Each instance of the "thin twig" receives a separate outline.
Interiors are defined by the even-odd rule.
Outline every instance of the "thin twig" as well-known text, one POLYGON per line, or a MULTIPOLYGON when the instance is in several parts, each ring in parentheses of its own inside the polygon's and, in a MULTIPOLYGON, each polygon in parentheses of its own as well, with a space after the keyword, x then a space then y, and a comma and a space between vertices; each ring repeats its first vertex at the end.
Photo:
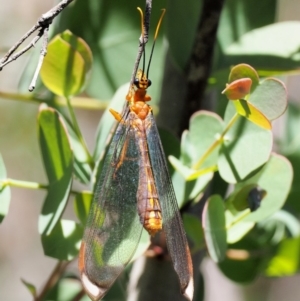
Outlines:
POLYGON ((4 66, 15 60, 21 56, 34 46, 41 37, 44 36, 44 42, 42 47, 41 54, 37 68, 34 77, 30 86, 29 91, 32 91, 34 88, 37 76, 41 67, 43 60, 43 58, 46 54, 47 45, 48 41, 48 33, 49 27, 55 17, 68 5, 75 0, 63 0, 58 4, 40 17, 35 25, 13 46, 9 50, 0 61, 0 72, 4 66), (33 39, 31 43, 18 52, 16 54, 15 52, 22 43, 37 30, 40 30, 37 36, 33 39))
MULTIPOLYGON (((34 32, 41 26, 37 23, 13 46, 12 46, 2 59, 0 61, 0 70, 2 70, 3 66, 2 64, 6 62, 8 59, 22 43, 34 32)), ((29 48, 26 50, 27 51, 29 48)))
MULTIPOLYGON (((12 57, 11 54, 14 53, 10 51, 13 49, 11 48, 8 53, 11 52, 9 55, 9 57, 7 53, 6 55, 1 61, 1 62, 3 61, 4 62, 0 64, 0 71, 2 70, 4 66, 17 59, 18 58, 30 49, 35 46, 35 45, 43 35, 44 29, 41 29, 37 36, 25 47, 14 55, 12 57)), ((15 48, 14 51, 16 50, 15 48)))
POLYGON ((28 90, 31 92, 33 91, 36 85, 36 81, 41 68, 43 63, 44 57, 45 57, 47 53, 48 37, 49 30, 49 26, 45 28, 44 27, 43 41, 42 48, 41 48, 39 61, 35 72, 28 90))
POLYGON ((145 46, 148 41, 149 31, 150 24, 150 20, 152 8, 152 0, 146 0, 145 13, 145 15, 143 25, 144 28, 142 33, 139 39, 139 45, 137 57, 135 62, 131 78, 130 82, 130 86, 133 84, 136 74, 144 49, 145 46))
POLYGON ((78 123, 72 106, 69 98, 66 98, 68 110, 71 118, 72 124, 79 140, 84 149, 85 152, 88 159, 88 162, 87 162, 92 170, 94 169, 95 164, 94 160, 89 151, 85 141, 82 134, 78 123))
POLYGON ((81 289, 74 297, 72 300, 73 301, 79 301, 83 298, 82 297, 86 295, 85 291, 83 290, 85 289, 81 289))
POLYGON ((64 262, 60 261, 55 267, 52 273, 48 279, 41 292, 38 296, 34 298, 34 301, 42 301, 47 293, 49 292, 51 288, 53 288, 61 277, 62 274, 65 270, 70 262, 64 262))
POLYGON ((51 24, 52 20, 67 6, 72 2, 75 0, 63 0, 54 7, 44 14, 41 17, 38 22, 42 25, 51 24))

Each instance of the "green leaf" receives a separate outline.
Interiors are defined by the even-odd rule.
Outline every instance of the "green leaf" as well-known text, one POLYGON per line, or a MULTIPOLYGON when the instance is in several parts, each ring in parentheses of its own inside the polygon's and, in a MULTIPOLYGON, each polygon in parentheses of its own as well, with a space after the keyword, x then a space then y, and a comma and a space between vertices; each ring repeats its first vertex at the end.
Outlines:
MULTIPOLYGON (((300 39, 298 33, 300 29, 300 22, 294 21, 287 22, 276 23, 253 30, 245 34, 237 41, 226 48, 226 55, 232 55, 247 56, 254 55, 264 57, 273 57, 278 59, 280 58, 284 59, 289 63, 294 62, 294 64, 300 60, 299 51, 300 39), (290 38, 292 35, 293 39, 290 38)), ((278 61, 278 65, 280 66, 281 61, 278 61)))
POLYGON ((253 281, 264 269, 266 260, 272 256, 272 251, 265 237, 262 242, 260 235, 262 233, 255 232, 255 227, 249 234, 243 237, 243 239, 235 243, 228 245, 227 255, 225 260, 219 263, 219 266, 223 273, 230 279, 236 282, 241 283, 247 283, 253 281), (268 250, 269 252, 264 251, 262 250, 268 250))
POLYGON ((9 186, 5 185, 2 184, 1 181, 6 180, 7 177, 6 170, 2 156, 0 155, 0 223, 2 222, 4 218, 7 214, 9 210, 10 201, 11 197, 11 191, 9 186))
POLYGON ((300 123, 300 108, 295 104, 289 103, 288 111, 285 120, 285 126, 284 124, 285 131, 280 141, 280 145, 279 152, 285 155, 292 165, 294 170, 294 174, 292 186, 287 201, 287 205, 290 209, 298 214, 300 213, 300 204, 299 200, 300 190, 300 137, 299 133, 300 123))
POLYGON ((49 183, 48 191, 39 220, 39 232, 44 235, 49 235, 57 223, 63 212, 67 202, 72 182, 73 160, 73 156, 65 125, 58 112, 51 108, 41 105, 38 117, 38 132, 40 147, 43 159, 43 161, 49 183))
POLYGON ((229 77, 229 83, 224 91, 223 91, 230 100, 235 100, 234 104, 238 113, 258 125, 266 129, 271 129, 271 125, 269 121, 277 118, 283 114, 287 107, 287 94, 285 86, 281 81, 274 78, 267 78, 261 83, 259 83, 259 78, 257 73, 250 65, 244 64, 239 64, 231 69, 229 77), (251 88, 251 93, 249 97, 242 96, 247 93, 247 83, 244 81, 251 79, 253 84, 251 88))
POLYGON ((272 126, 270 122, 263 113, 262 113, 254 106, 249 102, 243 99, 239 100, 232 101, 235 107, 238 114, 244 117, 255 124, 263 128, 263 129, 270 130, 272 129, 272 126))
POLYGON ((257 86, 258 86, 259 82, 259 77, 256 70, 251 66, 247 64, 239 64, 235 66, 230 70, 230 72, 228 82, 231 83, 237 80, 246 78, 250 78, 252 81, 251 91, 254 91, 257 86))
POLYGON ((76 194, 74 204, 74 209, 76 214, 82 225, 85 225, 87 220, 87 218, 90 208, 91 203, 93 199, 93 193, 89 191, 84 191, 80 193, 78 193, 76 194))
POLYGON ((227 233, 227 242, 228 244, 232 244, 237 242, 241 239, 255 226, 255 222, 244 222, 246 221, 240 219, 240 215, 235 216, 228 212, 226 212, 226 227, 228 228, 227 233))
POLYGON ((300 245, 300 237, 296 237, 294 238, 287 238, 281 241, 277 249, 275 256, 269 261, 267 266, 265 270, 265 274, 270 277, 281 277, 294 275, 298 272, 300 267, 299 263, 300 245))
POLYGON ((270 120, 274 120, 281 116, 285 111, 287 107, 287 93, 285 85, 279 80, 274 78, 267 78, 260 83, 250 95, 248 101, 252 104, 263 114, 270 120))
POLYGON ((224 204, 222 198, 218 195, 212 195, 207 201, 204 208, 202 216, 203 227, 204 231, 204 235, 208 251, 212 259, 216 262, 220 262, 225 258, 227 247, 226 239, 225 216, 224 204))
MULTIPOLYGON (((266 163, 269 158, 272 148, 273 141, 272 140, 272 133, 261 128, 248 121, 244 118, 240 117, 229 130, 224 138, 224 142, 221 147, 218 162, 219 172, 222 178, 229 183, 234 183, 239 182, 246 178, 251 173, 266 163)), ((229 101, 225 114, 225 123, 228 123, 235 113, 235 109, 233 104, 229 101)))
POLYGON ((175 171, 172 176, 172 180, 177 199, 179 208, 180 208, 189 200, 194 200, 196 197, 199 201, 202 192, 211 180, 213 176, 213 172, 209 171, 201 175, 197 175, 197 178, 190 180, 189 177, 194 175, 196 171, 191 169, 184 165, 176 158, 172 156, 169 156, 169 160, 173 167, 174 167, 175 171))
POLYGON ((290 190, 293 177, 293 172, 292 167, 289 161, 284 157, 273 153, 270 158, 266 165, 256 174, 252 177, 247 180, 243 183, 237 185, 237 189, 242 185, 256 184, 260 187, 266 191, 266 195, 261 204, 260 208, 246 217, 245 220, 255 222, 261 221, 270 216, 280 209, 284 204, 290 190))
MULTIPOLYGON (((52 301, 56 300, 63 301, 72 301, 77 299, 79 295, 82 295, 82 286, 81 282, 76 279, 76 275, 71 274, 67 275, 63 275, 54 286, 49 289, 48 290, 46 295, 43 299, 43 301, 52 301)), ((83 297, 79 299, 81 300, 79 301, 89 301, 91 300, 87 297, 83 297)))
MULTIPOLYGON (((247 0, 233 0, 225 2, 221 15, 221 17, 218 29, 218 41, 223 52, 227 47, 237 40, 247 32, 251 31, 252 29, 259 28, 268 24, 273 23, 276 19, 276 4, 277 4, 276 0, 267 0, 256 2, 255 5, 247 0)), ((232 64, 235 65, 236 63, 232 64)))
POLYGON ((202 271, 199 271, 199 275, 197 275, 197 279, 198 278, 195 285, 197 289, 195 290, 194 295, 194 299, 192 300, 203 301, 204 301, 206 296, 205 283, 204 276, 202 271))
MULTIPOLYGON (((279 140, 281 153, 282 153, 286 156, 290 156, 290 155, 295 159, 297 160, 297 155, 300 159, 300 137, 299 133, 300 123, 300 108, 297 104, 289 103, 288 105, 287 116, 286 114, 284 129, 285 127, 285 133, 280 141, 279 140)), ((299 164, 295 162, 294 166, 299 164)), ((295 171, 296 173, 297 171, 298 167, 295 171)))
POLYGON ((69 220, 60 220, 54 227, 50 233, 42 236, 42 242, 44 250, 45 255, 61 260, 70 260, 77 256, 80 246, 81 239, 83 235, 83 228, 79 225, 73 221, 69 220))
POLYGON ((34 298, 35 299, 37 294, 36 294, 37 292, 36 287, 32 284, 28 282, 23 279, 21 279, 22 283, 23 283, 34 298))
POLYGON ((192 115, 189 125, 189 130, 185 132, 182 136, 181 145, 181 156, 180 158, 183 163, 195 169, 205 168, 213 166, 217 164, 217 162, 219 147, 217 147, 207 156, 205 158, 203 157, 212 144, 217 140, 223 128, 223 122, 221 118, 216 114, 211 112, 205 111, 199 111, 192 115))
POLYGON ((70 123, 66 122, 66 124, 71 144, 74 156, 74 176, 80 181, 85 184, 87 184, 90 182, 92 171, 90 166, 88 162, 90 160, 89 159, 85 150, 76 132, 73 128, 73 127, 70 123))
MULTIPOLYGON (((241 61, 249 64, 255 66, 258 73, 267 76, 273 75, 288 71, 295 70, 295 66, 299 63, 299 57, 298 53, 299 43, 299 38, 289 39, 290 36, 296 36, 300 26, 300 22, 269 22, 269 25, 265 26, 268 23, 263 21, 265 23, 252 29, 242 36, 233 31, 234 40, 230 43, 228 35, 222 37, 223 40, 227 40, 226 46, 222 48, 223 52, 218 61, 219 65, 218 67, 226 67, 240 63, 241 61)), ((267 6, 263 12, 274 9, 273 8, 277 6, 274 0, 267 0, 269 1, 264 1, 263 6, 267 6), (274 2, 273 7, 266 2, 274 2)), ((232 27, 237 28, 236 24, 232 27)), ((248 24, 250 22, 246 19, 248 24)), ((220 29, 222 26, 220 23, 220 29)))
MULTIPOLYGON (((174 156, 178 158, 180 155, 180 142, 178 138, 173 134, 169 131, 162 128, 158 128, 159 133, 163 148, 165 156, 169 159, 169 156, 174 156)), ((172 173, 173 175, 174 170, 169 160, 167 160, 168 166, 171 175, 172 173)))
POLYGON ((173 0, 168 2, 166 17, 166 32, 169 44, 170 50, 171 55, 176 65, 182 70, 186 67, 187 62, 190 56, 196 33, 197 27, 199 21, 199 17, 202 7, 202 1, 192 0, 187 1, 189 2, 184 2, 180 0, 173 0), (188 22, 178 22, 178 20, 188 20, 188 22))
POLYGON ((189 237, 193 244, 193 249, 200 249, 203 245, 204 236, 203 235, 203 231, 200 219, 195 216, 190 214, 184 213, 183 218, 183 222, 186 233, 188 237, 189 237))
POLYGON ((283 210, 278 210, 280 211, 275 212, 272 216, 265 220, 262 220, 259 224, 259 225, 263 225, 270 222, 273 223, 275 222, 283 224, 285 232, 284 235, 286 235, 286 231, 290 237, 296 237, 300 236, 300 225, 299 221, 295 216, 288 212, 283 210))
POLYGON ((81 39, 76 37, 68 31, 58 35, 52 39, 48 46, 47 55, 45 58, 40 72, 43 82, 50 91, 57 95, 68 97, 77 94, 82 90, 87 78, 89 71, 90 71, 92 59, 91 52, 86 43, 81 39))
POLYGON ((74 35, 71 31, 67 30, 66 30, 62 33, 61 33, 60 37, 71 45, 73 49, 74 49, 80 53, 84 60, 85 64, 85 70, 87 74, 91 72, 93 59, 91 50, 86 42, 81 38, 74 35))
POLYGON ((242 238, 255 226, 255 222, 248 222, 244 220, 251 212, 249 206, 248 200, 249 194, 251 190, 258 186, 254 184, 249 184, 235 189, 229 196, 225 203, 227 209, 225 213, 226 218, 227 240, 228 243, 232 244, 238 241, 242 238))
POLYGON ((184 131, 181 140, 181 148, 180 159, 175 158, 174 156, 169 156, 169 161, 176 171, 173 175, 172 178, 179 206, 181 206, 188 200, 199 198, 200 194, 211 180, 216 169, 219 147, 216 147, 213 151, 208 154, 207 151, 218 138, 218 136, 222 130, 223 126, 222 120, 217 114, 206 111, 199 111, 192 116, 190 120, 189 131, 184 131))
POLYGON ((233 207, 236 212, 241 211, 242 211, 249 208, 249 204, 248 199, 250 191, 256 187, 257 187, 256 184, 248 184, 250 185, 245 185, 241 187, 238 188, 240 189, 235 189, 234 192, 230 195, 226 201, 226 202, 228 205, 229 209, 230 209, 232 205, 233 207), (229 206, 230 204, 230 208, 229 206))

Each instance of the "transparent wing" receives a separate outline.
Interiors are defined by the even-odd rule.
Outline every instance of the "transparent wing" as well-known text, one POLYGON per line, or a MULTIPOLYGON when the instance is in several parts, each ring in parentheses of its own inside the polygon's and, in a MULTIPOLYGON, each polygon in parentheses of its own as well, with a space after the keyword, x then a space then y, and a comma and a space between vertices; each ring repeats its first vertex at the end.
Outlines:
POLYGON ((79 267, 81 274, 83 284, 90 297, 94 300, 99 300, 106 292, 131 259, 137 247, 143 228, 141 224, 137 213, 136 196, 138 186, 139 174, 139 154, 134 130, 129 126, 127 120, 125 124, 121 122, 118 126, 104 161, 103 168, 99 179, 98 188, 92 203, 81 247, 79 258, 79 267))
POLYGON ((188 294, 188 298, 193 292, 193 278, 192 263, 189 249, 178 206, 172 182, 169 173, 165 156, 155 121, 152 114, 149 114, 146 121, 149 125, 146 131, 149 153, 151 165, 152 165, 153 173, 162 211, 163 227, 166 237, 168 249, 173 262, 174 268, 180 280, 181 290, 183 294, 188 294), (190 289, 190 293, 186 291, 190 289))

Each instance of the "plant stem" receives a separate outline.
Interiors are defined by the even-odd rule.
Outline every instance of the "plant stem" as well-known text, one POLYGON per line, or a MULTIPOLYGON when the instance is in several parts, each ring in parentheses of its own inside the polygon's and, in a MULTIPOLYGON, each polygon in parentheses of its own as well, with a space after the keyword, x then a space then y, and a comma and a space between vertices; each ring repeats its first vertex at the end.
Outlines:
POLYGON ((77 135, 83 147, 85 152, 88 159, 88 163, 92 170, 93 170, 94 166, 94 161, 91 155, 90 154, 85 141, 79 127, 74 111, 69 98, 67 97, 66 99, 69 112, 70 116, 71 116, 72 124, 77 135))
MULTIPOLYGON (((23 181, 7 178, 8 179, 4 179, 0 180, 0 190, 2 185, 2 187, 4 187, 8 186, 13 187, 23 188, 30 189, 36 189, 34 190, 41 189, 48 189, 49 187, 50 186, 46 184, 42 184, 35 182, 23 181)), ((83 191, 79 191, 71 190, 70 193, 74 195, 81 194, 82 192, 83 191)))
POLYGON ((226 230, 228 230, 233 226, 242 220, 251 213, 250 209, 246 209, 245 211, 238 216, 238 218, 233 221, 228 225, 226 226, 226 230))
POLYGON ((82 290, 78 292, 78 294, 70 301, 80 301, 86 294, 83 288, 82 290))
MULTIPOLYGON (((93 98, 83 97, 75 97, 70 100, 72 107, 90 110, 104 110, 107 108, 109 101, 102 100, 98 100, 93 98)), ((0 91, 0 98, 2 98, 12 100, 16 100, 26 102, 39 103, 37 104, 44 103, 49 103, 50 100, 45 98, 40 98, 35 96, 31 94, 13 93, 0 91)), ((60 106, 66 106, 67 104, 66 100, 63 98, 59 96, 54 96, 54 100, 53 101, 55 105, 60 106)))
POLYGON ((49 292, 51 288, 53 288, 56 284, 67 267, 69 263, 70 262, 67 262, 59 261, 55 267, 52 273, 48 279, 41 292, 34 300, 35 301, 40 301, 44 300, 45 295, 49 292))
POLYGON ((223 142, 224 137, 228 131, 238 119, 239 115, 240 114, 236 113, 234 115, 228 123, 227 125, 221 134, 212 144, 206 151, 202 156, 194 165, 192 168, 196 170, 200 168, 200 167, 207 158, 215 149, 218 146, 223 142))
POLYGON ((0 183, 4 186, 18 187, 22 188, 31 189, 48 189, 49 186, 47 185, 34 182, 24 181, 17 180, 11 179, 7 178, 9 179, 7 179, 0 181, 0 183))

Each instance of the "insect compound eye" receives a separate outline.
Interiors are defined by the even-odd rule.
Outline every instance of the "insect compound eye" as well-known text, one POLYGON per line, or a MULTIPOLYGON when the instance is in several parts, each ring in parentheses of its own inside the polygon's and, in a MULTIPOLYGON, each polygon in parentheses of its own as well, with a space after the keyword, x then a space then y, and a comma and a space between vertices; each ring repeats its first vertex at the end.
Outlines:
POLYGON ((148 79, 148 87, 150 87, 152 83, 150 79, 148 79))
POLYGON ((140 79, 136 78, 134 80, 134 84, 137 88, 139 85, 139 80, 140 79))

